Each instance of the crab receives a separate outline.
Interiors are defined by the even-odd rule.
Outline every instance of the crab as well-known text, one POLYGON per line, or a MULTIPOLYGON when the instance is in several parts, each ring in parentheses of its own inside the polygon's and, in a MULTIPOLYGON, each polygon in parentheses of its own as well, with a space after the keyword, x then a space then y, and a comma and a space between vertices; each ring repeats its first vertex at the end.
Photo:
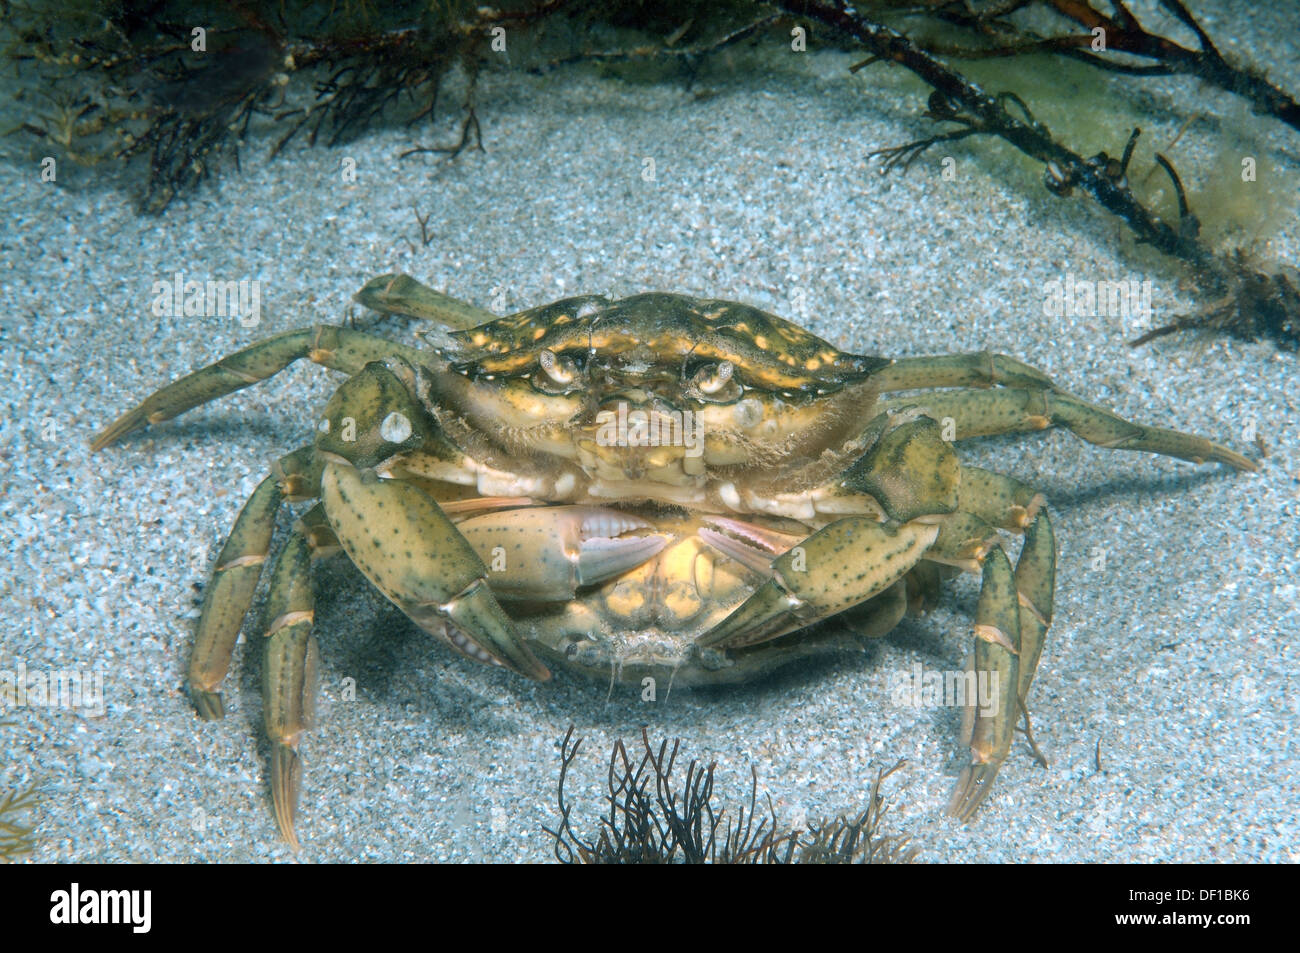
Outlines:
POLYGON ((849 640, 883 636, 905 616, 934 606, 942 580, 963 571, 979 575, 962 739, 970 751, 946 810, 967 822, 988 794, 1022 717, 1030 740, 1027 701, 1053 612, 1056 547, 1043 495, 1017 479, 960 462, 953 443, 979 436, 1065 427, 1089 443, 1256 471, 1252 460, 1201 437, 1130 422, 1061 390, 1045 374, 1016 359, 992 352, 888 359, 845 352, 796 325, 746 304, 663 293, 572 297, 500 318, 399 275, 382 275, 354 296, 373 310, 434 322, 422 348, 401 344, 353 327, 322 325, 275 335, 165 386, 94 437, 96 451, 145 426, 261 381, 302 357, 348 376, 326 405, 311 443, 280 458, 244 505, 219 556, 204 598, 188 674, 188 689, 200 718, 223 717, 222 683, 268 556, 277 512, 285 501, 311 501, 270 569, 263 688, 274 814, 280 833, 295 849, 304 735, 312 726, 320 653, 313 630, 312 561, 340 551, 420 628, 466 657, 544 682, 556 666, 637 683, 650 676, 697 684, 740 682, 849 640), (853 609, 853 629, 815 624, 853 609), (1014 569, 1002 534, 1024 535, 1014 569))

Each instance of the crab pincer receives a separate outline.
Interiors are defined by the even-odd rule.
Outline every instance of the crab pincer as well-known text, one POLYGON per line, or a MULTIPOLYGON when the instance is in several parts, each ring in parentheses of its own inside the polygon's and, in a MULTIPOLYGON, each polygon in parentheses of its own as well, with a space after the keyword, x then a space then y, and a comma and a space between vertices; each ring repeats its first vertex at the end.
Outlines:
POLYGON ((503 599, 568 600, 582 587, 596 584, 630 571, 660 552, 668 542, 664 535, 643 533, 655 527, 651 522, 623 512, 600 507, 574 505, 500 511, 474 517, 458 524, 457 528, 490 568, 492 589, 503 599), (641 535, 624 536, 633 531, 641 535))
POLYGON ((370 470, 360 470, 344 462, 327 462, 321 480, 321 497, 325 511, 344 551, 373 584, 424 630, 446 639, 454 648, 477 661, 500 665, 531 679, 545 682, 551 675, 513 630, 514 626, 489 588, 488 571, 481 559, 434 500, 415 485, 401 481, 381 479, 370 470))

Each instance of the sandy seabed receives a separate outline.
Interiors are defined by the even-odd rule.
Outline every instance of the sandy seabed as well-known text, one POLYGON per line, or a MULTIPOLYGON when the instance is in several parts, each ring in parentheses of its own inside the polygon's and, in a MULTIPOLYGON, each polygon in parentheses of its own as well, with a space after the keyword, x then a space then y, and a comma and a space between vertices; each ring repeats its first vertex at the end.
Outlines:
MULTIPOLYGON (((200 723, 181 689, 202 583, 239 507, 276 457, 304 443, 337 375, 305 365, 92 456, 88 436, 162 383, 279 330, 347 317, 350 295, 374 274, 400 270, 483 306, 512 311, 571 294, 669 290, 741 300, 796 319, 843 348, 894 356, 996 348, 1041 367, 1066 389, 1139 421, 1190 431, 1257 455, 1244 438, 1253 426, 1269 449, 1258 475, 1100 449, 1063 432, 977 442, 962 455, 1037 485, 1049 498, 1061 550, 1055 618, 1032 698, 1036 733, 1052 764, 1040 769, 1018 740, 986 808, 966 827, 941 815, 961 763, 958 711, 892 706, 889 681, 901 671, 959 668, 969 644, 976 580, 957 580, 938 610, 852 656, 799 665, 756 685, 706 692, 675 691, 648 705, 635 687, 608 689, 562 671, 546 686, 468 663, 423 635, 344 564, 320 572, 317 623, 323 658, 320 725, 304 744, 307 774, 299 827, 303 861, 549 860, 559 740, 571 723, 587 741, 569 792, 593 821, 612 739, 681 737, 685 755, 716 761, 723 801, 747 795, 750 764, 783 820, 861 809, 876 769, 907 759, 888 783, 891 831, 911 833, 926 861, 1295 861, 1300 854, 1296 806, 1297 638, 1300 631, 1300 451, 1296 356, 1264 343, 1170 337, 1134 351, 1132 316, 1045 315, 1052 281, 1151 280, 1156 320, 1196 306, 1174 274, 1118 243, 1119 223, 1077 198, 1064 202, 1035 185, 1004 145, 954 146, 956 178, 942 178, 939 154, 883 179, 865 153, 915 137, 923 92, 895 76, 847 78, 848 55, 816 52, 757 74, 708 76, 709 97, 677 84, 631 86, 574 68, 539 77, 489 71, 478 93, 487 153, 399 160, 411 134, 387 129, 341 149, 297 149, 269 164, 252 145, 242 165, 154 218, 137 217, 128 195, 107 188, 65 192, 15 163, 1 165, 0 393, 0 670, 101 672, 103 716, 25 707, 0 737, 7 783, 40 785, 37 861, 290 860, 271 819, 257 659, 239 646, 222 723, 200 723), (151 286, 183 277, 260 280, 261 322, 154 315, 151 286), (356 182, 339 181, 342 158, 356 159, 356 182), (430 216, 425 247, 412 208, 430 216)), ((1300 66, 1283 30, 1259 18, 1240 43, 1284 85, 1300 87, 1300 66)), ((1145 85, 1143 127, 1164 141, 1176 133, 1188 86, 1171 80, 1145 85)), ((1300 167, 1293 133, 1261 122, 1259 146, 1292 182, 1300 167)), ((1261 250, 1294 263, 1300 231, 1292 221, 1261 250)), ((1204 158, 1188 143, 1178 162, 1190 181, 1204 158)))

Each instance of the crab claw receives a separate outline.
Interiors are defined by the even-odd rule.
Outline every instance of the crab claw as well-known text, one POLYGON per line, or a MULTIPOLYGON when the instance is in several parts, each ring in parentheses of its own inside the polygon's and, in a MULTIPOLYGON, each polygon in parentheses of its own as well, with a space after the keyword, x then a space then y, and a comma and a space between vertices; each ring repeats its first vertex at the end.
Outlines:
POLYGON ((734 521, 713 521, 743 538, 738 540, 706 528, 699 533, 706 543, 769 577, 740 606, 696 641, 702 648, 743 648, 773 639, 854 606, 890 588, 918 563, 937 535, 937 527, 914 522, 889 529, 869 517, 849 516, 827 525, 774 559, 767 555, 780 541, 767 530, 734 521))
POLYGON ((328 520, 346 554, 370 581, 424 630, 444 638, 458 651, 481 662, 500 665, 529 678, 546 681, 551 674, 526 647, 488 586, 486 566, 433 498, 414 485, 400 480, 385 480, 347 464, 333 461, 326 463, 321 482, 321 498, 328 520))
POLYGON ((781 533, 758 525, 726 517, 707 517, 705 521, 717 526, 717 530, 705 527, 698 531, 698 536, 714 549, 735 560, 753 571, 770 577, 772 573, 772 560, 797 545, 804 537, 781 533))
POLYGON ((664 536, 655 534, 624 537, 625 533, 654 529, 652 523, 619 511, 600 507, 574 505, 529 508, 485 514, 461 522, 457 527, 489 568, 489 579, 493 592, 505 599, 554 601, 571 599, 579 587, 598 583, 632 570, 661 551, 668 543, 664 536))

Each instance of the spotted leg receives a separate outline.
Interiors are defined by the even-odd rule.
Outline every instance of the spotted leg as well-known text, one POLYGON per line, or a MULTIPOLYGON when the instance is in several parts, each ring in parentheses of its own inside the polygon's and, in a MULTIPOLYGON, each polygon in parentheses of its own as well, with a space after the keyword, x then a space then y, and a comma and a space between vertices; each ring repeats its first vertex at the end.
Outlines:
POLYGON ((452 329, 463 330, 496 320, 498 315, 432 289, 406 275, 390 273, 373 278, 353 296, 355 301, 375 311, 432 321, 452 329))
POLYGON ((1226 463, 1239 470, 1255 471, 1258 465, 1243 456, 1198 436, 1132 423, 1063 391, 1043 372, 1019 360, 989 351, 961 354, 926 356, 900 359, 875 373, 872 378, 882 393, 930 388, 980 388, 985 390, 959 390, 881 401, 884 408, 918 405, 926 406, 936 418, 952 417, 957 426, 957 439, 992 434, 1040 430, 1054 425, 1066 427, 1085 440, 1102 446, 1159 453, 1200 463, 1209 460, 1226 463), (996 386, 1010 389, 988 391, 996 386))
POLYGON ((97 435, 91 443, 92 452, 100 450, 135 430, 170 419, 187 410, 268 378, 298 359, 306 358, 329 368, 355 374, 369 362, 397 355, 418 361, 418 350, 352 329, 321 325, 314 327, 285 332, 257 343, 167 385, 124 414, 97 435))
POLYGON ((220 687, 229 669, 233 649, 253 598, 268 553, 277 511, 284 499, 299 499, 315 496, 318 473, 314 468, 312 452, 308 446, 277 460, 273 473, 258 485, 237 518, 214 567, 203 601, 188 673, 188 689, 198 714, 204 720, 220 719, 225 715, 220 687))
POLYGON ((1257 464, 1238 453, 1201 437, 1169 429, 1142 425, 1127 420, 1107 410, 1062 392, 1045 390, 1001 389, 985 391, 960 390, 920 394, 913 397, 882 402, 886 409, 898 409, 904 406, 920 406, 935 420, 951 419, 955 427, 954 439, 960 440, 987 435, 1026 432, 1062 426, 1088 442, 1107 448, 1151 452, 1199 463, 1210 461, 1225 463, 1239 470, 1256 471, 1257 464))
POLYGON ((1032 486, 1000 473, 976 467, 963 465, 961 469, 961 480, 958 491, 958 509, 969 513, 998 528, 1022 532, 1044 507, 1044 498, 1032 486))
POLYGON ((295 851, 299 848, 294 823, 303 778, 299 745, 306 731, 314 727, 319 651, 312 630, 314 603, 310 573, 310 548, 307 538, 295 531, 276 560, 267 605, 267 626, 264 641, 263 701, 265 727, 271 744, 271 783, 274 812, 279 831, 295 851))
POLYGON ((1010 477, 976 467, 962 466, 957 509, 939 518, 940 533, 934 545, 927 554, 927 559, 970 572, 980 573, 985 555, 998 541, 997 528, 1022 533, 1045 504, 1043 497, 1030 486, 1010 477))
POLYGON ((1021 710, 1024 716, 1026 736, 1037 760, 1046 768, 1047 763, 1034 739, 1027 706, 1028 695, 1045 645, 1046 635, 1053 614, 1055 581, 1056 549, 1052 525, 1047 512, 1043 509, 1028 527, 1015 575, 1020 614, 1021 643, 1018 692, 1021 710))
POLYGON ((1015 726, 1023 711, 1028 726, 1026 700, 1041 655, 1052 610, 1055 558, 1055 545, 1049 517, 1043 510, 1029 527, 1015 573, 1001 546, 994 547, 984 560, 981 590, 976 610, 975 645, 971 655, 967 691, 976 693, 966 707, 962 734, 971 751, 971 763, 961 772, 946 810, 952 816, 967 822, 986 797, 1001 766, 1009 754, 1015 726))
POLYGON ((1019 710, 1019 613, 1013 572, 1003 549, 998 545, 984 559, 981 590, 976 610, 974 647, 969 658, 963 736, 971 751, 971 763, 960 774, 947 808, 948 814, 967 822, 987 795, 1002 763, 1007 758, 1019 710))
POLYGON ((1051 390, 1059 390, 1051 379, 1041 371, 1017 359, 993 352, 985 351, 960 354, 932 355, 898 359, 873 374, 872 379, 882 392, 944 387, 972 387, 987 388, 999 385, 1051 390))

